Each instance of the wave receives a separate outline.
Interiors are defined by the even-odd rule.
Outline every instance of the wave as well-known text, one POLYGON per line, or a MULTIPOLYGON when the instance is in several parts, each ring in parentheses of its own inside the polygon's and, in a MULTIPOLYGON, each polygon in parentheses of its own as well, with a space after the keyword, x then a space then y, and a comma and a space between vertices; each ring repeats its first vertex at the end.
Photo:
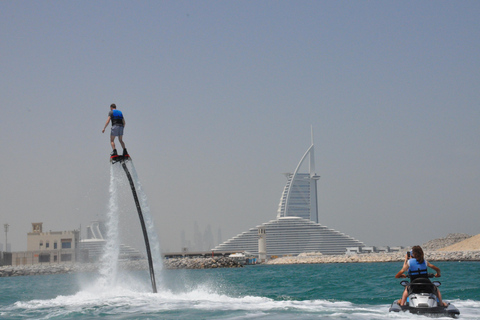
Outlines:
MULTIPOLYGON (((132 290, 132 286, 124 287, 120 286, 100 289, 94 286, 69 296, 58 296, 54 299, 42 300, 38 299, 29 301, 17 302, 10 306, 0 308, 0 319, 22 319, 26 318, 47 319, 88 319, 98 317, 109 319, 136 319, 159 318, 165 319, 184 318, 207 318, 240 319, 256 318, 267 319, 310 319, 321 317, 336 319, 413 319, 418 317, 408 313, 388 314, 388 305, 362 305, 344 301, 314 300, 275 300, 270 298, 250 295, 237 297, 217 293, 209 287, 199 287, 189 292, 175 293, 168 290, 162 290, 155 294, 142 290, 132 290)), ((460 309, 462 319, 474 319, 478 318, 479 301, 469 300, 451 301, 460 309)))

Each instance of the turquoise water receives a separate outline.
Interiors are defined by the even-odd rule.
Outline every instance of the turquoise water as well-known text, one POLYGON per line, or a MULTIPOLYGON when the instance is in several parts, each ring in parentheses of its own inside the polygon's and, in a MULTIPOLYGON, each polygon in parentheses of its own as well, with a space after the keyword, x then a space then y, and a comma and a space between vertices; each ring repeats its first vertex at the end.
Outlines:
MULTIPOLYGON (((115 284, 105 285, 97 274, 73 274, 0 278, 0 319, 217 319, 421 319, 425 317, 405 313, 397 314, 387 312, 392 300, 399 298, 403 289, 394 275, 402 267, 401 263, 373 263, 367 264, 267 265, 249 266, 239 269, 177 270, 160 270, 159 293, 152 294, 148 272, 128 272, 118 274, 115 284)), ((441 289, 444 299, 453 303, 461 312, 460 319, 480 319, 480 262, 439 262, 434 264, 442 268, 441 289)))

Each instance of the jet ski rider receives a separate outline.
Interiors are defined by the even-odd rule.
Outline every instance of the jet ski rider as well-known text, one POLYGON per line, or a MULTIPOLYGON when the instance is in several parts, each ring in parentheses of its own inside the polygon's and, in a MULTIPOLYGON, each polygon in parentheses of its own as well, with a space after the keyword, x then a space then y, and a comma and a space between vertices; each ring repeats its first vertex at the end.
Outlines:
MULTIPOLYGON (((436 272, 435 277, 440 277, 440 269, 432 264, 428 262, 424 259, 424 252, 420 246, 413 246, 411 252, 411 256, 410 258, 407 252, 404 263, 403 267, 395 276, 395 278, 404 278, 408 277, 403 273, 407 271, 412 281, 417 278, 424 278, 428 279, 428 271, 427 266, 435 270, 436 272)), ((405 289, 401 299, 399 302, 399 305, 404 306, 408 295, 409 287, 408 285, 405 289)), ((440 290, 436 287, 436 293, 439 300, 439 304, 443 306, 447 306, 442 300, 440 290)))

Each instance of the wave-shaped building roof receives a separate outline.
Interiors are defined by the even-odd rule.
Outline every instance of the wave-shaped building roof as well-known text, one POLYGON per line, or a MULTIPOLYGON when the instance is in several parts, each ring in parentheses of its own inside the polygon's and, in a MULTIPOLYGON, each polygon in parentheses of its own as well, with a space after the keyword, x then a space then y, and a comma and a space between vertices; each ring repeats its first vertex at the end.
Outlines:
POLYGON ((320 252, 324 254, 344 254, 347 247, 365 246, 362 242, 340 232, 329 228, 318 223, 318 211, 317 182, 320 177, 315 172, 313 132, 312 131, 312 143, 301 159, 294 172, 286 174, 287 182, 281 196, 276 219, 262 224, 236 236, 215 247, 212 251, 236 251, 241 252, 246 251, 252 254, 258 255, 259 229, 265 229, 265 235, 267 256, 297 255, 304 252, 320 252), (307 158, 309 159, 309 173, 300 173, 300 169, 307 158))

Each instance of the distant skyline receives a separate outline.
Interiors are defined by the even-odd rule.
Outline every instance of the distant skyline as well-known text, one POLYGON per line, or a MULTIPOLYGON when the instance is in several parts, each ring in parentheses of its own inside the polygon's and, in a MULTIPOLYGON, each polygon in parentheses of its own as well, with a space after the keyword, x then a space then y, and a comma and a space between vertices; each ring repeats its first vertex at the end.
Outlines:
MULTIPOLYGON (((480 234, 480 56, 479 1, 342 2, 338 1, 150 1, 106 1, 96 2, 46 1, 36 2, 0 1, 0 142, 2 154, 0 158, 0 225, 10 224, 8 238, 14 252, 26 250, 26 236, 33 222, 44 222, 44 230, 72 230, 103 217, 107 209, 110 172, 109 128, 101 134, 112 102, 125 114, 126 124, 124 139, 148 199, 163 250, 180 251, 182 229, 187 239, 194 239, 194 221, 202 232, 209 225, 215 238, 220 227, 224 240, 275 217, 285 181, 284 172, 292 172, 310 143, 310 125, 314 133, 318 195, 319 223, 349 235, 369 245, 415 245, 453 233, 480 234)), ((138 230, 134 207, 131 216, 121 218, 138 230)), ((0 244, 6 236, 1 228, 0 244)))

